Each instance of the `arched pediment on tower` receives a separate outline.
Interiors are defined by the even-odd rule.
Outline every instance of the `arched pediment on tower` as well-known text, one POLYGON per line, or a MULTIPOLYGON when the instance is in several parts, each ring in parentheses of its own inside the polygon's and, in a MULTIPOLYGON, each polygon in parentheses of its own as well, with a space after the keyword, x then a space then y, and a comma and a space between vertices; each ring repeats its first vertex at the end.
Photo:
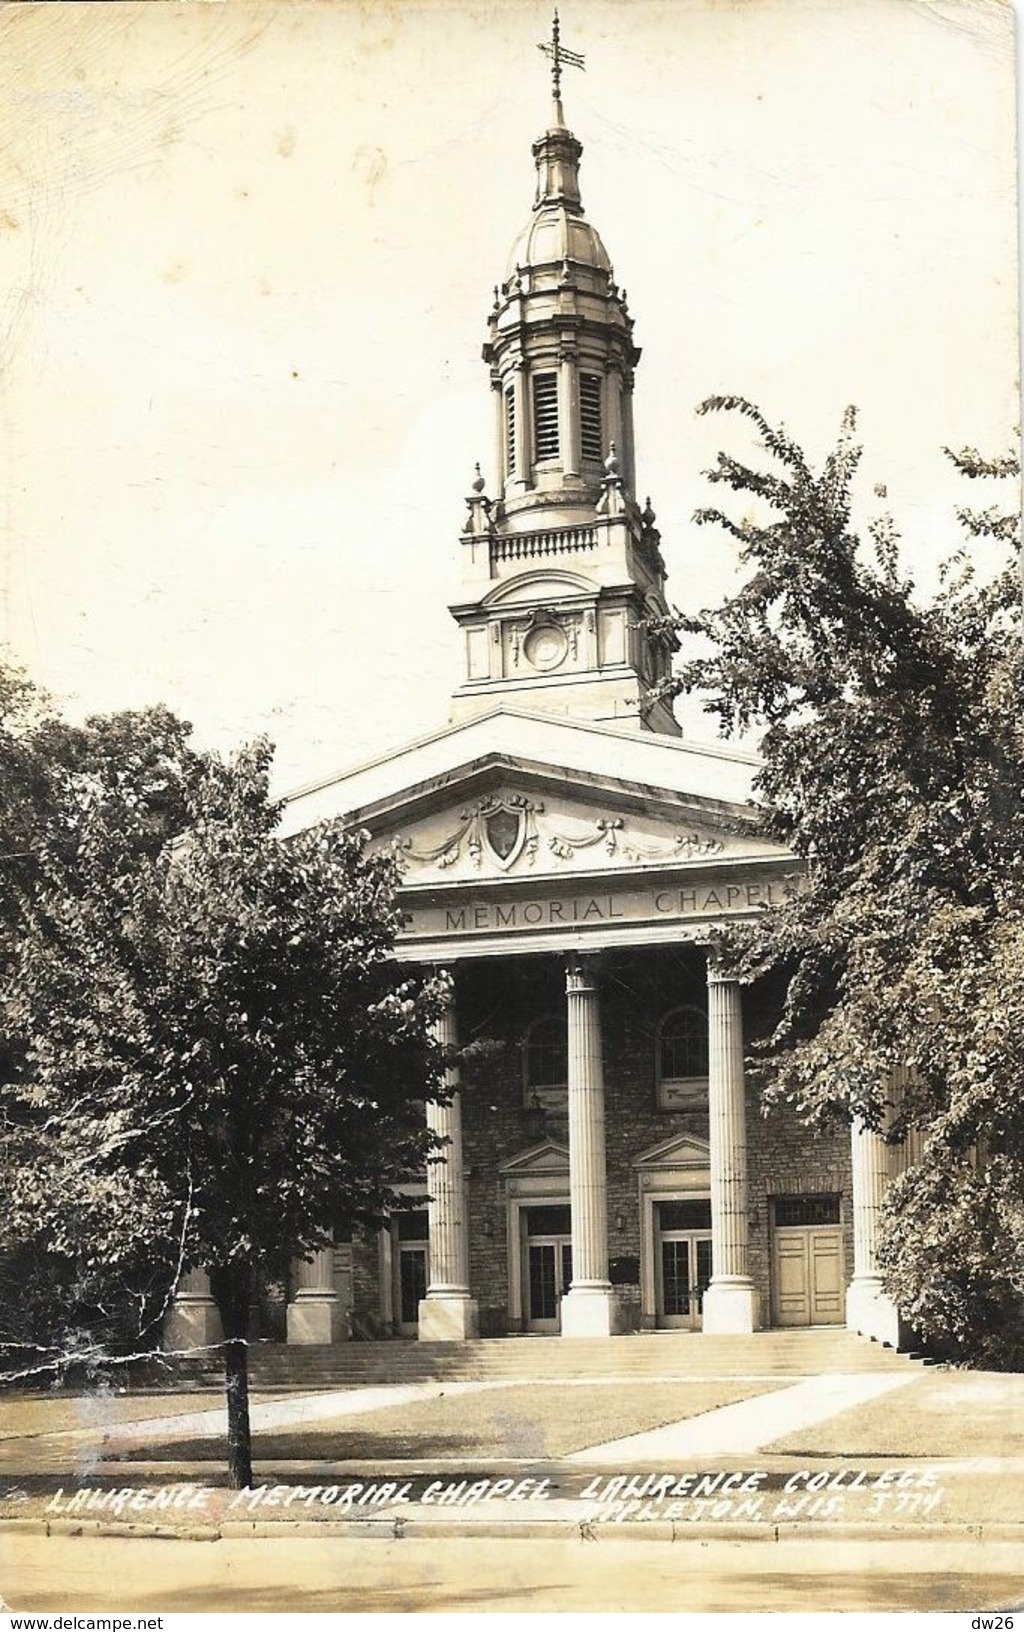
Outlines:
POLYGON ((507 606, 533 605, 540 601, 556 601, 567 596, 575 599, 581 595, 596 596, 599 588, 593 581, 583 575, 562 570, 538 569, 522 574, 498 584, 484 598, 481 605, 490 611, 507 606))

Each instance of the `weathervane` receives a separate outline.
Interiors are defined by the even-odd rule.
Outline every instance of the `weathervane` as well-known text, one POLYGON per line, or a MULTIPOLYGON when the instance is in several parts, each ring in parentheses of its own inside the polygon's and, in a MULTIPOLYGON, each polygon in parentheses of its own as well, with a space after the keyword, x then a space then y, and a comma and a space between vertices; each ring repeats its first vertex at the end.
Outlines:
POLYGON ((560 45, 560 29, 558 13, 556 8, 553 14, 552 39, 538 44, 538 49, 552 60, 552 84, 554 100, 560 102, 561 67, 563 63, 585 70, 585 60, 583 55, 560 45))

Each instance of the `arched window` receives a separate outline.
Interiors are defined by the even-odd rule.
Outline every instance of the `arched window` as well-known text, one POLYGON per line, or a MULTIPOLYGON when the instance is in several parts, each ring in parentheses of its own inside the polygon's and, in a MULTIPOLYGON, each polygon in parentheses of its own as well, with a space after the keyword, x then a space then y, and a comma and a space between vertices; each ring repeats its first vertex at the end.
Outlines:
POLYGON ((706 1013, 695 1007, 685 1006, 674 1009, 664 1016, 658 1029, 656 1068, 658 1105, 665 1109, 690 1109, 703 1107, 707 1103, 708 1083, 708 1023, 706 1013))
POLYGON ((567 1023, 565 1014, 544 1016, 531 1023, 524 1040, 523 1059, 524 1099, 527 1108, 564 1109, 567 1093, 568 1064, 567 1023))

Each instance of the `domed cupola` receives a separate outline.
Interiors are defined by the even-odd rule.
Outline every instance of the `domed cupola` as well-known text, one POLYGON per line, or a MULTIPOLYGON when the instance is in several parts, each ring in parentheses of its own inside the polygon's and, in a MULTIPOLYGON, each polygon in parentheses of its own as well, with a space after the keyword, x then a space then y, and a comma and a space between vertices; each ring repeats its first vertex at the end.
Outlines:
POLYGON ((542 511, 554 502, 593 507, 600 495, 604 459, 614 441, 627 496, 633 496, 634 472, 631 400, 634 368, 641 354, 633 342, 625 295, 615 282, 611 260, 598 232, 584 216, 579 183, 580 142, 565 124, 560 91, 561 61, 574 59, 559 45, 556 13, 552 48, 554 83, 549 125, 532 147, 536 170, 536 196, 531 215, 512 246, 503 282, 496 289, 483 356, 490 365, 495 398, 501 499, 506 516, 542 511))
MULTIPOLYGON (((590 268, 599 274, 593 288, 607 292, 612 272, 611 260, 595 228, 585 219, 580 198, 578 166, 583 147, 561 123, 554 125, 532 145, 537 168, 537 196, 532 215, 514 243, 506 268, 506 285, 522 269, 560 268, 567 259, 579 271, 590 268)), ((560 102, 554 103, 554 118, 562 119, 560 102)))
POLYGON ((636 503, 632 403, 635 366, 640 358, 626 301, 601 238, 584 214, 578 179, 582 145, 565 124, 560 87, 562 62, 583 66, 581 57, 561 47, 556 11, 551 42, 541 47, 552 60, 553 94, 548 126, 533 144, 537 191, 529 219, 513 244, 504 279, 495 291, 483 356, 490 368, 494 414, 494 499, 486 497, 483 477, 474 481, 463 539, 463 597, 450 609, 466 634, 466 678, 454 697, 456 718, 514 697, 523 705, 679 734, 668 703, 647 704, 646 694, 668 671, 673 637, 651 633, 651 623, 665 615, 664 567, 649 505, 643 514, 636 503))

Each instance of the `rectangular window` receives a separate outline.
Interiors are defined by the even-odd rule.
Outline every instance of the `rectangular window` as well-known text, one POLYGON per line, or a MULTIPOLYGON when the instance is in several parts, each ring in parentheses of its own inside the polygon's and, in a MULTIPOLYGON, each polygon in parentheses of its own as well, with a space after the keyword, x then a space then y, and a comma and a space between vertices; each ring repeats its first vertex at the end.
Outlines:
POLYGON ((558 382, 556 373, 543 373, 533 377, 533 408, 534 456, 536 461, 557 458, 559 453, 558 394, 558 382))
POLYGON ((418 1242, 428 1240, 428 1214, 427 1209, 405 1212, 397 1214, 396 1219, 398 1239, 403 1242, 410 1241, 418 1242))
POLYGON ((559 1204, 530 1206, 526 1211, 526 1231, 528 1236, 535 1237, 566 1235, 571 1235, 571 1209, 569 1205, 559 1204))
POLYGON ((505 421, 507 470, 509 474, 514 473, 516 466, 516 431, 515 390, 513 385, 505 387, 505 421))
POLYGON ((661 1232, 710 1230, 712 1226, 710 1199, 685 1201, 679 1200, 656 1203, 658 1211, 658 1227, 661 1232))
POLYGON ((774 1197, 774 1220, 777 1227, 837 1225, 840 1221, 840 1197, 836 1194, 808 1194, 802 1195, 778 1196, 774 1197))
POLYGON ((583 459, 599 462, 604 455, 602 428, 602 381, 600 376, 589 374, 580 374, 580 403, 581 451, 583 459))

